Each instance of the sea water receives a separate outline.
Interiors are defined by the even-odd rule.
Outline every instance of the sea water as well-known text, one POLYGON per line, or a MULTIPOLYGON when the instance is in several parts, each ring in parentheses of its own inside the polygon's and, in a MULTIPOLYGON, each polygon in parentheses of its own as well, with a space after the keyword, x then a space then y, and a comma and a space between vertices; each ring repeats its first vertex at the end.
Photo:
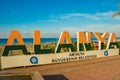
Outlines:
MULTIPOLYGON (((42 38, 40 39, 41 43, 46 43, 53 42, 57 43, 59 39, 60 38, 42 38)), ((23 38, 25 44, 33 44, 33 38, 23 38)), ((8 39, 0 39, 0 45, 5 45, 6 44, 8 39)), ((91 38, 91 41, 98 41, 97 38, 91 38)), ((71 38, 72 41, 75 42, 78 40, 75 38, 71 38)), ((15 44, 17 44, 17 40, 15 38, 14 43, 15 44)), ((120 41, 120 38, 117 38, 118 41, 120 41)), ((108 40, 107 38, 106 40, 108 40)))

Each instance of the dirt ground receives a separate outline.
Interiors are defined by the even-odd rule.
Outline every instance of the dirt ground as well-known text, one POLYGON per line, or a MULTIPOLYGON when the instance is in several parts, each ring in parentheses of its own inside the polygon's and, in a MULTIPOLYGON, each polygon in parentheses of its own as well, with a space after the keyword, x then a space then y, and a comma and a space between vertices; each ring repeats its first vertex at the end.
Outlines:
POLYGON ((114 57, 98 58, 100 59, 86 60, 73 62, 65 63, 55 64, 49 65, 35 66, 27 67, 23 68, 22 66, 21 68, 7 69, 0 72, 6 71, 7 72, 14 71, 18 72, 16 71, 39 71, 39 72, 43 77, 46 80, 120 80, 120 56, 112 56, 114 57))

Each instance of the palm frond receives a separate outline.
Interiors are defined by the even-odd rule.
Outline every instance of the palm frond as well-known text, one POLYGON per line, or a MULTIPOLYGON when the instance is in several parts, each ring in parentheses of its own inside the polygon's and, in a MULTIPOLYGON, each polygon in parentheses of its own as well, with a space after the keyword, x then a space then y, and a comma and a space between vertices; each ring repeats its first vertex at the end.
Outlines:
POLYGON ((117 12, 113 14, 112 17, 113 18, 114 18, 119 15, 120 15, 120 12, 117 12))

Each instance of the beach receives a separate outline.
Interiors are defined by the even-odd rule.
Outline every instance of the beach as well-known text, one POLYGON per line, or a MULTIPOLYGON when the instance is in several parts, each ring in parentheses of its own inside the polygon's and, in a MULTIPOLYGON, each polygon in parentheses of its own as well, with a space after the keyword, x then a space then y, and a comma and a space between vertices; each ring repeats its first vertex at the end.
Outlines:
POLYGON ((0 0, 0 80, 120 80, 120 68, 119 70, 120 64, 120 8, 120 0, 90 0, 92 1, 86 0, 40 0, 0 0))
MULTIPOLYGON (((56 64, 44 65, 30 66, 15 68, 7 69, 0 71, 1 72, 9 72, 13 71, 11 72, 28 71, 36 71, 40 73, 42 77, 46 80, 81 80, 79 79, 84 80, 108 80, 106 79, 111 80, 119 80, 120 78, 118 75, 120 74, 119 68, 120 66, 119 62, 120 58, 119 54, 118 56, 114 56, 110 57, 102 58, 88 60, 72 61, 74 62, 62 63, 56 64), (101 77, 102 76, 104 77, 101 77)), ((56 45, 56 43, 52 42, 48 43, 46 43, 41 45, 41 48, 51 48, 55 49, 56 45)), ((9 56, 23 55, 22 51, 20 50, 13 50, 11 54, 11 50, 9 53, 9 56)), ((32 52, 33 51, 34 51, 33 45, 31 44, 27 44, 25 45, 27 49, 27 50, 32 52)), ((0 45, 0 54, 1 56, 4 50, 5 46, 6 45, 0 45)), ((28 77, 21 76, 24 77, 20 79, 27 79, 28 77)), ((11 80, 13 80, 14 78, 12 76, 11 80)), ((34 54, 35 53, 31 53, 30 55, 34 54)), ((0 77, 2 79, 5 77, 0 77)), ((15 80, 19 80, 17 79, 15 79, 15 80)), ((63 51, 64 53, 64 48, 63 51)), ((17 76, 16 78, 18 78, 17 76)), ((120 46, 120 43, 119 44, 120 46)), ((8 78, 9 80, 9 77, 8 78)))

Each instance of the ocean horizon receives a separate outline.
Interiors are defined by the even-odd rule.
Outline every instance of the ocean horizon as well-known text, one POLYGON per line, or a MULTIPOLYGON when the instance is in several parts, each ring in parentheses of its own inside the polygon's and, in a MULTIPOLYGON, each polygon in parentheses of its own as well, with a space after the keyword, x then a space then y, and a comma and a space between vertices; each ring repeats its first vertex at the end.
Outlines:
MULTIPOLYGON (((57 43, 59 39, 60 38, 41 38, 40 40, 42 44, 47 43, 53 42, 57 43)), ((33 38, 23 38, 24 44, 33 44, 33 40, 34 42, 33 38)), ((6 45, 8 39, 0 39, 0 45, 6 45)), ((91 41, 98 41, 97 38, 91 38, 91 41)), ((72 41, 75 42, 78 40, 75 38, 71 38, 72 41)), ((17 44, 17 40, 15 38, 14 43, 15 44, 17 44)), ((120 41, 120 37, 118 37, 117 40, 120 41)), ((108 40, 107 38, 106 40, 108 40)))

